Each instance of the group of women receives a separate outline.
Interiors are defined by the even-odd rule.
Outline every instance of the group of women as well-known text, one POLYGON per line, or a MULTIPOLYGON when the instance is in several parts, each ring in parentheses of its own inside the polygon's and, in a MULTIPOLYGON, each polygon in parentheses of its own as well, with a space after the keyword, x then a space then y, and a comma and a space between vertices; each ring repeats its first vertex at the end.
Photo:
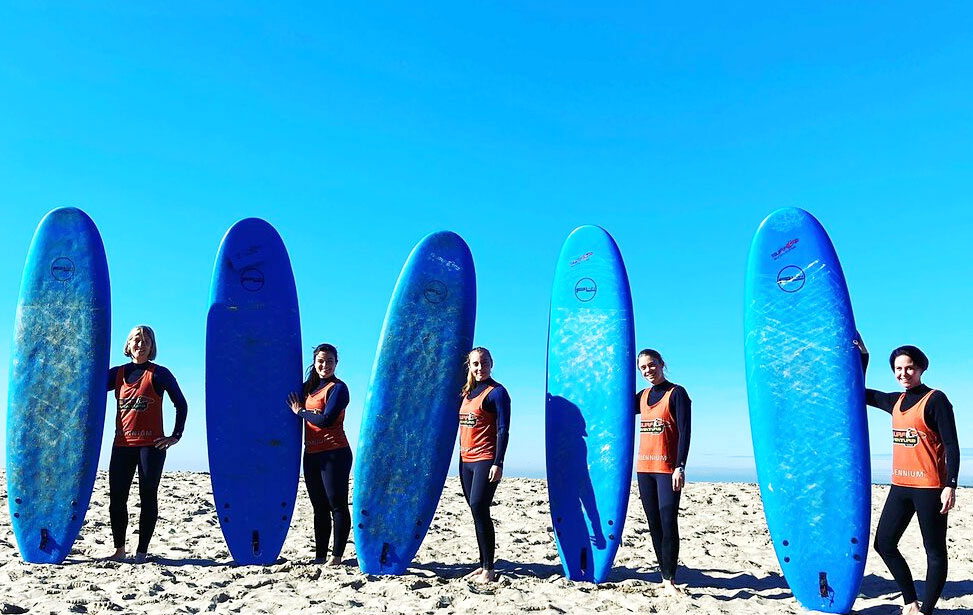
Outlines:
MULTIPOLYGON (((944 587, 947 568, 946 545, 947 513, 954 506, 959 464, 959 448, 952 406, 944 394, 920 382, 929 363, 922 351, 911 345, 893 350, 889 365, 905 392, 889 394, 866 388, 866 402, 893 415, 893 483, 878 525, 874 547, 885 562, 902 592, 906 615, 931 612, 944 587), (908 565, 896 546, 913 516, 917 514, 928 561, 927 577, 921 608, 908 565)), ((111 527, 116 551, 110 559, 126 559, 127 498, 134 474, 138 470, 141 507, 136 563, 145 561, 158 514, 157 493, 167 449, 180 441, 188 407, 172 373, 152 362, 157 353, 155 336, 150 326, 135 326, 126 340, 124 353, 132 362, 109 370, 108 385, 117 399, 116 432, 109 470, 111 527), (163 434, 162 397, 167 393, 177 411, 172 436, 163 434)), ((636 469, 638 486, 665 592, 672 596, 683 592, 675 583, 679 550, 678 512, 691 436, 691 400, 683 387, 666 380, 666 364, 659 352, 647 348, 637 355, 637 368, 649 385, 634 396, 634 413, 640 416, 636 469)), ((352 453, 342 425, 350 396, 347 385, 335 376, 339 351, 329 343, 315 347, 301 392, 291 394, 286 401, 293 412, 304 420, 304 478, 314 512, 315 563, 341 565, 351 526, 348 499, 352 453)), ((494 362, 488 349, 477 346, 467 356, 467 381, 460 392, 460 475, 463 493, 473 516, 480 558, 479 565, 469 576, 480 583, 494 581, 495 530, 489 510, 502 475, 509 433, 511 400, 505 388, 492 377, 494 362)), ((854 341, 867 368, 868 352, 860 337, 854 341)))

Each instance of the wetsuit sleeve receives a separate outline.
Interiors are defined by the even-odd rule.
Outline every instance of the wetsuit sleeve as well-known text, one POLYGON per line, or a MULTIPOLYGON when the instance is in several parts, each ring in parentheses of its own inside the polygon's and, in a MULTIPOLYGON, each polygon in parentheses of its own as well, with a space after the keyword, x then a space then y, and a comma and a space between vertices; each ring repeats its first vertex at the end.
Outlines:
POLYGON ((898 393, 886 393, 871 389, 865 389, 865 400, 867 405, 883 410, 888 413, 891 414, 895 404, 900 396, 898 393))
POLYGON ((946 485, 956 488, 957 484, 960 460, 960 450, 956 428, 954 411, 952 405, 941 391, 932 396, 926 407, 925 418, 928 425, 938 433, 944 447, 946 467, 946 485))
POLYGON ((640 399, 642 392, 641 390, 635 394, 634 398, 633 409, 635 415, 639 415, 641 411, 640 404, 640 399))
POLYGON ((298 413, 301 418, 318 427, 330 427, 335 424, 342 411, 345 410, 350 400, 350 395, 347 386, 342 382, 337 382, 329 396, 324 409, 319 413, 303 410, 298 413))
POLYGON ((108 374, 107 389, 105 390, 111 391, 115 389, 115 385, 117 377, 117 371, 122 368, 120 366, 116 366, 109 369, 108 374))
POLYGON ((509 439, 510 410, 511 402, 509 394, 505 388, 501 386, 494 389, 487 397, 484 404, 484 409, 495 412, 497 417, 497 441, 494 465, 503 466, 504 458, 509 439))
POLYGON ((677 386, 673 391, 670 397, 670 407, 675 417, 679 434, 679 441, 677 451, 676 466, 684 468, 687 461, 691 438, 691 400, 684 388, 677 386))
POLYGON ((158 366, 154 383, 157 392, 161 397, 163 393, 167 393, 176 410, 175 424, 172 433, 172 437, 178 438, 182 437, 188 413, 188 403, 172 373, 166 368, 158 366))

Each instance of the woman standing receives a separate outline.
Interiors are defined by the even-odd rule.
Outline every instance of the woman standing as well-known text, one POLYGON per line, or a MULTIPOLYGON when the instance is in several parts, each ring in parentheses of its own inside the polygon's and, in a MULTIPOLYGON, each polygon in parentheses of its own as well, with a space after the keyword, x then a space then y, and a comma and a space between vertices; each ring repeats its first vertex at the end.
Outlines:
MULTIPOLYGON (((952 406, 945 394, 922 383, 921 379, 929 364, 928 358, 918 347, 907 345, 895 349, 888 360, 894 375, 905 391, 897 393, 886 393, 866 388, 866 403, 891 414, 893 447, 891 487, 877 527, 874 547, 887 565, 901 592, 905 606, 903 614, 932 613, 945 584, 947 573, 947 545, 946 540, 948 512, 955 506, 955 492, 959 469, 960 451, 952 406), (927 559, 926 580, 921 608, 909 567, 898 548, 898 544, 913 515, 917 515, 927 559)), ((863 364, 867 364, 868 352, 860 338, 855 342, 863 354, 863 364)))
POLYGON ((671 596, 683 593, 675 584, 679 550, 678 515, 680 496, 685 483, 685 466, 688 455, 691 432, 691 400, 683 387, 665 379, 665 362, 657 351, 645 348, 638 354, 637 365, 640 373, 652 385, 636 394, 635 412, 640 415, 640 435, 636 469, 640 498, 647 517, 650 533, 662 576, 663 590, 671 596))
POLYGON ((292 393, 287 400, 293 412, 305 420, 303 466, 306 485, 314 512, 315 563, 326 563, 330 566, 340 565, 351 527, 348 505, 348 488, 353 456, 343 428, 345 411, 350 399, 348 387, 334 375, 338 360, 337 348, 327 343, 316 346, 312 353, 313 363, 308 369, 301 396, 292 393), (331 560, 327 561, 328 545, 334 523, 334 541, 331 560))
POLYGON ((144 563, 147 558, 147 549, 158 519, 158 491, 167 450, 179 441, 183 432, 188 410, 187 403, 174 377, 168 369, 151 361, 158 355, 154 331, 144 324, 133 328, 126 339, 124 354, 132 359, 129 364, 110 368, 108 375, 108 390, 114 390, 117 403, 115 438, 109 465, 110 504, 109 509, 115 552, 109 559, 122 562, 126 557, 125 540, 128 521, 127 503, 129 492, 136 470, 139 475, 139 490, 141 507, 139 521, 139 539, 134 563, 144 563), (167 393, 176 410, 175 424, 171 436, 166 437, 163 428, 162 398, 167 393))
POLYGON ((508 441, 511 399, 505 388, 491 377, 493 362, 490 352, 485 348, 477 347, 470 352, 467 359, 468 374, 467 381, 462 390, 462 402, 459 413, 460 425, 460 475, 463 492, 473 514, 481 565, 469 576, 479 582, 492 582, 496 578, 494 570, 495 535, 490 509, 494 495, 502 475, 503 460, 508 441))

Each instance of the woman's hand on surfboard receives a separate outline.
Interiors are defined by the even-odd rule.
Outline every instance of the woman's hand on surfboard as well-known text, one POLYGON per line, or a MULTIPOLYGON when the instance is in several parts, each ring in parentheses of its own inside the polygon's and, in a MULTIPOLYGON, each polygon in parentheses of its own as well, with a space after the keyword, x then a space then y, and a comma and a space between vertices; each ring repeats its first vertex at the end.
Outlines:
POLYGON ((955 507, 955 488, 951 487, 947 487, 942 490, 941 499, 943 505, 940 512, 942 514, 947 514, 951 509, 955 507))
POLYGON ((499 482, 502 477, 502 466, 496 465, 492 465, 490 469, 488 474, 488 478, 489 482, 499 482))
POLYGON ((672 485, 673 491, 681 491, 685 484, 685 473, 684 468, 680 467, 674 470, 672 474, 672 485))
POLYGON ((287 402, 292 412, 296 415, 302 410, 300 400, 297 394, 292 392, 288 395, 287 402))
POLYGON ((160 450, 164 451, 170 448, 179 442, 180 438, 176 437, 162 437, 154 440, 154 447, 160 450))

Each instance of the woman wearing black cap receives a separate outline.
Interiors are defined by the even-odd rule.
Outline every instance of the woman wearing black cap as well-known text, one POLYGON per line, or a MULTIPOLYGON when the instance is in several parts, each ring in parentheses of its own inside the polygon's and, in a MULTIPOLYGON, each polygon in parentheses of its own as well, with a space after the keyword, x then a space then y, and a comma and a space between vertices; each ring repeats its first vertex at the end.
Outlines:
MULTIPOLYGON (((874 547, 886 564, 899 587, 905 604, 902 614, 931 613, 944 587, 947 573, 947 514, 954 506, 960 456, 953 409, 945 394, 922 384, 921 377, 930 364, 926 355, 915 346, 901 346, 890 354, 890 367, 905 392, 889 394, 866 388, 866 403, 892 414, 893 455, 891 487, 877 527, 874 547), (917 515, 927 558, 927 572, 921 609, 910 570, 897 545, 913 516, 917 515)), ((859 338, 856 342, 863 355, 863 363, 867 364, 868 351, 859 338)))

